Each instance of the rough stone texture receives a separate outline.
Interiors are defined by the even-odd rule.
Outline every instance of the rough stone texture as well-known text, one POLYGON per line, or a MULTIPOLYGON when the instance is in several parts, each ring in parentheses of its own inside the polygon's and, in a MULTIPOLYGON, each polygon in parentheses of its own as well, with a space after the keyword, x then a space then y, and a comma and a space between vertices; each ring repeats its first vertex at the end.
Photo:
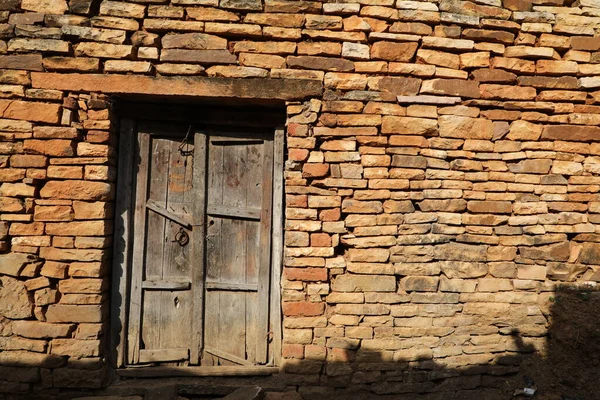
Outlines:
POLYGON ((0 315, 12 319, 18 319, 32 317, 33 306, 30 302, 28 294, 24 284, 16 279, 4 275, 0 280, 1 285, 0 290, 0 315))
MULTIPOLYGON (((119 129, 111 95, 134 95, 181 100, 236 99, 236 106, 276 101, 286 112, 285 220, 285 256, 281 286, 283 390, 296 389, 307 399, 354 398, 358 390, 400 399, 505 399, 523 385, 519 363, 529 352, 543 358, 557 286, 568 285, 582 290, 600 281, 600 188, 600 39, 600 5, 597 1, 445 0, 426 2, 379 0, 344 1, 228 0, 0 0, 0 209, 0 398, 29 398, 46 389, 60 398, 77 396, 72 390, 87 389, 78 396, 153 400, 162 392, 95 391, 107 381, 108 320, 112 242, 119 129), (505 383, 516 375, 519 387, 505 383)), ((568 377, 574 389, 596 386, 592 382, 568 377)))

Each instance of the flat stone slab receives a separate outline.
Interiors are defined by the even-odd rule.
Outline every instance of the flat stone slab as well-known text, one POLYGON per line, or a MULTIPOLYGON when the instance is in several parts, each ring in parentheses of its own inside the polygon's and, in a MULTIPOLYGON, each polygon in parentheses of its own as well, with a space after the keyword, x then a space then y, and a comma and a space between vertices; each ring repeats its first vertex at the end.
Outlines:
POLYGON ((397 100, 399 103, 418 104, 434 104, 453 105, 461 102, 461 97, 445 96, 418 95, 420 96, 397 96, 397 100))
POLYGON ((34 72, 31 77, 33 88, 62 90, 66 91, 97 92, 109 94, 145 94, 149 95, 224 98, 235 98, 277 100, 299 100, 310 97, 321 95, 323 90, 322 83, 314 80, 298 79, 270 79, 266 78, 246 79, 195 77, 155 77, 123 75, 40 73, 34 72))

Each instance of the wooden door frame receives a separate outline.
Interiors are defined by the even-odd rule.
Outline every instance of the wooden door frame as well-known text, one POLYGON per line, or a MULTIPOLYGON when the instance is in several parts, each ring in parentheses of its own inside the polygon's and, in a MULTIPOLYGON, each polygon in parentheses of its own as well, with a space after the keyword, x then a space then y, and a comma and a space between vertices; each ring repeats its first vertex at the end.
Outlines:
MULTIPOLYGON (((112 275, 110 331, 110 364, 115 368, 124 368, 128 367, 127 356, 127 338, 131 276, 129 269, 133 255, 132 232, 135 204, 134 184, 135 158, 135 140, 130 140, 137 135, 136 119, 130 117, 125 114, 120 119, 117 175, 118 174, 115 208, 114 249, 112 275)), ((281 125, 273 129, 273 167, 271 257, 269 324, 271 336, 267 366, 239 367, 239 375, 252 375, 253 369, 257 374, 272 373, 277 371, 281 363, 282 333, 281 292, 281 279, 283 263, 284 176, 283 178, 285 130, 281 125)), ((237 375, 235 368, 211 367, 169 367, 171 375, 174 368, 181 368, 183 374, 214 375, 237 375)), ((162 119, 154 114, 150 114, 157 120, 162 119)))

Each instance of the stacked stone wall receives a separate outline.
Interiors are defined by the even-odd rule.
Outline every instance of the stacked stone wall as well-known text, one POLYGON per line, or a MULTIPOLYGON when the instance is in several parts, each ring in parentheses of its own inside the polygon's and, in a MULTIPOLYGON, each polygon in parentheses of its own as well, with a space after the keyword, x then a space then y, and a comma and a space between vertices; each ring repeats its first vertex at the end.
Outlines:
POLYGON ((153 83, 170 76, 192 87, 198 76, 219 79, 309 80, 323 85, 322 95, 286 103, 285 242, 281 297, 283 319, 282 380, 308 397, 358 390, 379 394, 432 393, 442 396, 503 392, 500 382, 519 372, 521 355, 538 351, 543 357, 550 309, 557 285, 595 285, 600 279, 600 104, 600 5, 597 1, 527 0, 430 1, 362 0, 337 2, 261 0, 0 0, 0 282, 0 392, 9 398, 75 388, 98 389, 109 381, 108 325, 110 285, 118 126, 118 114, 111 106, 113 93, 135 92, 132 75, 149 77, 139 91, 148 94, 153 83), (110 85, 102 86, 101 75, 111 75, 110 85))

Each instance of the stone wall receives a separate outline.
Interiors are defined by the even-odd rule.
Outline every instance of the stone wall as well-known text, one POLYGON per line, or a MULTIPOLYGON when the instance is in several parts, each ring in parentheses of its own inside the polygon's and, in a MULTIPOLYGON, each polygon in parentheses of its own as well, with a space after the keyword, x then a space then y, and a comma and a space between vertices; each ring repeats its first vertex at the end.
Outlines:
POLYGON ((339 2, 260 0, 133 0, 129 1, 61 0, 0 0, 0 210, 1 214, 0 297, 0 392, 13 399, 42 392, 57 393, 63 388, 99 388, 108 381, 107 346, 117 126, 109 95, 136 89, 132 75, 187 77, 184 86, 193 90, 195 76, 238 79, 309 79, 323 84, 323 94, 300 102, 288 101, 284 275, 282 282, 283 342, 283 379, 308 397, 362 389, 370 393, 436 393, 440 396, 502 395, 502 381, 519 372, 521 354, 544 349, 550 306, 557 284, 593 284, 600 280, 600 156, 599 99, 600 78, 600 5, 597 1, 527 0, 428 1, 358 0, 339 2), (112 75, 111 85, 103 86, 100 73, 112 75))

